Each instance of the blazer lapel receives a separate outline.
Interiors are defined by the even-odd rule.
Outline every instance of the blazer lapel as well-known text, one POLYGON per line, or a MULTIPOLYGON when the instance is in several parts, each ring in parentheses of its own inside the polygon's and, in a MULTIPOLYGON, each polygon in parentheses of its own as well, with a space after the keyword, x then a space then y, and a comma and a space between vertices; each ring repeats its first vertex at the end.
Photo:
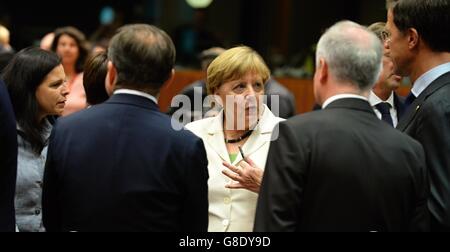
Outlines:
POLYGON ((207 143, 221 158, 223 160, 227 162, 230 162, 230 160, 227 149, 225 144, 223 130, 223 109, 214 119, 212 122, 211 127, 209 127, 207 134, 207 143))
POLYGON ((450 72, 448 72, 431 83, 430 86, 425 89, 417 98, 406 110, 404 115, 399 122, 397 128, 401 131, 405 131, 411 123, 421 108, 423 103, 427 100, 427 98, 441 88, 446 85, 450 85, 450 72))

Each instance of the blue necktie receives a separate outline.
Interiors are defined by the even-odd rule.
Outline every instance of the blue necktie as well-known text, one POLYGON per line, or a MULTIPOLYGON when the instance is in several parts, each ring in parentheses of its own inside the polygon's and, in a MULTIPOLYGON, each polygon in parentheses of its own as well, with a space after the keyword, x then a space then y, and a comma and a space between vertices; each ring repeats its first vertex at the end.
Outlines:
POLYGON ((391 106, 389 103, 383 102, 376 105, 375 106, 380 113, 381 113, 382 117, 381 119, 393 127, 394 127, 393 121, 391 116, 390 111, 391 106))
POLYGON ((407 108, 408 108, 414 101, 416 98, 415 96, 411 91, 405 100, 404 104, 406 109, 407 108))

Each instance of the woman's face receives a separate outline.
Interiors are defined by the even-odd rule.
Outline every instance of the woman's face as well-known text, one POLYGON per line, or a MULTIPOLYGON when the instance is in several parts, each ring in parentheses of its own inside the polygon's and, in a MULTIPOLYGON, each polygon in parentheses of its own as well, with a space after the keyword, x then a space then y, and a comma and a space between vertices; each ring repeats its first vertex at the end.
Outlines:
POLYGON ((262 78, 259 74, 253 72, 249 72, 242 77, 242 78, 225 82, 213 93, 221 98, 219 102, 223 107, 227 120, 227 125, 234 127, 233 129, 228 129, 228 126, 226 130, 246 130, 255 125, 262 111, 262 97, 264 94, 264 84, 262 78))
POLYGON ((42 82, 38 87, 36 91, 36 98, 38 103, 39 111, 39 116, 44 117, 50 115, 61 115, 64 110, 66 99, 66 97, 69 93, 66 80, 66 76, 62 65, 58 65, 60 66, 55 67, 52 71, 48 73, 42 82))
POLYGON ((66 64, 71 65, 75 65, 77 60, 79 56, 79 48, 77 43, 75 39, 68 35, 64 34, 59 37, 59 39, 57 45, 56 52, 61 58, 63 64, 66 65, 66 64))

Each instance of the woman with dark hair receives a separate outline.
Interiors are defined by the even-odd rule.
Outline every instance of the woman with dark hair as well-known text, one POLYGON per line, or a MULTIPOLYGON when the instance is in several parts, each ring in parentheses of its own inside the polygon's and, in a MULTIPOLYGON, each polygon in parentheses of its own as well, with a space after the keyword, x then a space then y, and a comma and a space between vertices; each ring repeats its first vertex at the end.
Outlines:
POLYGON ((64 70, 60 60, 56 54, 33 47, 29 47, 16 54, 9 64, 5 68, 2 76, 7 86, 17 121, 18 139, 18 154, 17 177, 15 201, 16 211, 16 221, 19 231, 32 232, 44 231, 41 219, 41 201, 43 174, 46 157, 47 148, 46 148, 51 129, 51 125, 47 117, 55 115, 61 115, 64 110, 68 90, 64 70))
POLYGON ((60 58, 67 78, 70 94, 67 98, 66 106, 63 115, 68 115, 83 109, 87 107, 85 91, 83 87, 83 77, 84 65, 87 58, 89 50, 88 48, 87 41, 84 34, 75 27, 63 27, 55 30, 55 36, 51 48, 60 58))

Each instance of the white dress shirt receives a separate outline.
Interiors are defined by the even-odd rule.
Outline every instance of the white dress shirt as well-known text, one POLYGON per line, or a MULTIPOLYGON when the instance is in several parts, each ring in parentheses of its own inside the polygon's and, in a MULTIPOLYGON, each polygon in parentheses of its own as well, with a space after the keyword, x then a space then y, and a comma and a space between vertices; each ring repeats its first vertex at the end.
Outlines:
POLYGON ((369 97, 368 99, 375 113, 380 120, 382 119, 382 115, 381 113, 375 106, 381 103, 385 102, 391 105, 390 112, 390 113, 393 123, 394 128, 397 126, 398 122, 398 114, 395 106, 394 97, 394 92, 392 92, 389 98, 385 101, 381 100, 373 91, 370 91, 369 97))

